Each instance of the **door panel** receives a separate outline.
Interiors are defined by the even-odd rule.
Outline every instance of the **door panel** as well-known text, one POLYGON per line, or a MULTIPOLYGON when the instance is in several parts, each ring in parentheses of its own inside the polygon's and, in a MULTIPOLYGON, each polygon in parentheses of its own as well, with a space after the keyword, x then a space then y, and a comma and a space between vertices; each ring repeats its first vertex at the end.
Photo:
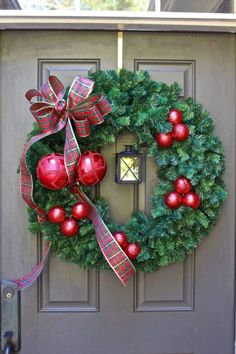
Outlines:
POLYGON ((195 258, 193 254, 185 260, 183 264, 173 264, 167 267, 165 267, 154 273, 148 273, 138 272, 136 277, 135 298, 135 312, 144 311, 156 312, 165 311, 170 311, 174 312, 179 311, 194 311, 194 294, 195 258))
POLYGON ((195 98, 195 64, 196 64, 194 60, 174 60, 146 59, 135 59, 134 64, 135 70, 145 70, 149 72, 153 80, 164 82, 169 85, 173 83, 174 81, 179 83, 182 88, 182 92, 180 93, 180 97, 191 97, 195 98))
MULTIPOLYGON (((53 256, 51 261, 44 271, 44 275, 40 278, 39 287, 39 295, 38 299, 39 305, 39 310, 43 312, 95 312, 99 310, 98 287, 98 273, 94 270, 87 271, 79 269, 78 266, 71 264, 65 264, 53 256)), ((38 59, 38 68, 39 86, 46 82, 50 75, 54 75, 60 78, 65 85, 68 85, 72 82, 76 75, 87 76, 91 73, 100 69, 100 59, 71 59, 52 58, 48 59, 38 59)), ((40 248, 41 252, 40 257, 42 254, 42 240, 39 235, 40 248)))
MULTIPOLYGON (((234 308, 234 211, 235 179, 234 168, 235 154, 234 137, 235 87, 234 81, 235 63, 235 35, 223 34, 124 33, 124 66, 130 70, 148 70, 153 79, 167 82, 178 81, 182 87, 182 97, 191 96, 201 102, 215 119, 216 131, 224 143, 226 151, 226 168, 225 179, 229 195, 222 213, 209 238, 202 243, 195 253, 182 264, 174 264, 151 274, 138 273, 129 283, 127 288, 123 287, 113 273, 81 270, 75 265, 63 263, 52 256, 37 285, 22 293, 22 354, 58 354, 74 352, 83 354, 233 354, 234 308)), ((26 135, 33 123, 24 96, 25 91, 45 81, 50 74, 57 75, 67 86, 76 74, 85 75, 100 69, 116 69, 117 37, 116 32, 8 31, 1 33, 1 94, 0 99, 1 121, 1 273, 1 277, 15 278, 28 271, 42 252, 42 241, 31 236, 26 230, 27 219, 24 205, 19 194, 19 178, 15 173, 26 135)), ((100 187, 100 194, 108 199, 113 217, 117 222, 125 223, 134 209, 140 209, 149 214, 151 206, 150 199, 156 180, 157 169, 155 161, 145 158, 144 182, 138 186, 118 185, 114 182, 114 154, 124 149, 123 145, 135 141, 135 136, 125 134, 119 137, 115 144, 104 147, 102 151, 108 163, 108 172, 100 187)))
MULTIPOLYGON (((226 167, 225 180, 229 193, 229 197, 217 224, 211 232, 210 237, 201 244, 196 253, 196 263, 192 259, 190 270, 186 269, 187 260, 184 264, 182 269, 175 265, 169 267, 169 274, 165 275, 166 269, 161 270, 151 275, 138 274, 138 278, 143 278, 144 285, 140 286, 141 293, 140 298, 148 298, 148 294, 152 292, 152 301, 157 302, 159 294, 159 287, 166 283, 172 283, 176 277, 175 272, 171 273, 171 268, 177 272, 179 277, 183 273, 188 275, 182 278, 178 284, 188 289, 190 305, 187 309, 194 310, 190 315, 194 323, 191 337, 193 342, 197 341, 196 346, 190 347, 191 351, 198 353, 224 353, 233 351, 229 338, 233 335, 231 324, 232 320, 234 283, 233 279, 234 267, 234 250, 228 244, 234 244, 234 215, 230 215, 231 204, 234 198, 234 156, 235 151, 234 132, 229 129, 234 126, 234 106, 235 84, 232 75, 235 66, 234 47, 234 36, 228 35, 224 36, 212 34, 167 34, 157 35, 153 33, 145 34, 127 33, 125 37, 124 46, 125 58, 124 63, 125 67, 131 70, 136 69, 147 69, 154 80, 159 80, 170 83, 171 76, 183 86, 183 93, 196 98, 211 113, 215 120, 216 134, 220 136, 225 146, 226 158, 226 167), (221 331, 217 318, 225 318, 225 310, 232 319, 228 322, 228 329, 222 327, 221 331), (222 300, 229 290, 231 300, 222 305, 222 300), (158 284, 153 292, 153 284, 158 284), (225 274, 227 267, 229 275, 225 274), (187 287, 186 282, 192 285, 187 287), (227 332, 228 339, 224 338, 227 332)), ((186 315, 179 314, 179 324, 178 331, 183 332, 185 325, 186 315)), ((164 291, 164 302, 168 300, 168 291, 164 291)), ((163 314, 159 314, 159 320, 163 320, 163 314)), ((175 312, 178 307, 170 309, 175 312)), ((144 300, 145 304, 150 302, 144 300)))

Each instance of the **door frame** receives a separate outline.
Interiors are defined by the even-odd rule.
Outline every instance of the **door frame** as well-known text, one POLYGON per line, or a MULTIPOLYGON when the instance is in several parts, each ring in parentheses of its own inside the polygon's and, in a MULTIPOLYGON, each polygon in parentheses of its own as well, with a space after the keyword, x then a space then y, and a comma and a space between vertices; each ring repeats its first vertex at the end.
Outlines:
POLYGON ((179 31, 184 32, 188 31, 201 32, 211 32, 236 33, 236 0, 233 0, 233 7, 234 13, 227 14, 217 13, 196 13, 149 11, 145 12, 119 11, 66 11, 62 13, 56 10, 50 11, 40 11, 4 10, 0 10, 0 29, 52 29, 75 30, 114 30, 127 31, 131 30, 144 31, 179 31))

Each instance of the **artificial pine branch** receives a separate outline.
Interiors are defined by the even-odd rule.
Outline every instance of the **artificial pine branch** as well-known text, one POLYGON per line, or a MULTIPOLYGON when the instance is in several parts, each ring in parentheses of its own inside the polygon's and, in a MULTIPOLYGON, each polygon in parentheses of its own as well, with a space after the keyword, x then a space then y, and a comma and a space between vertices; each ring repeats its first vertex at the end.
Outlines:
MULTIPOLYGON (((163 83, 152 81, 147 72, 131 72, 123 69, 119 73, 112 71, 101 71, 91 74, 91 79, 95 81, 94 93, 102 92, 112 105, 112 112, 105 118, 105 122, 101 125, 92 127, 92 134, 85 139, 77 138, 82 151, 89 150, 96 151, 108 144, 114 143, 119 134, 127 130, 135 133, 139 140, 138 144, 145 142, 149 144, 148 158, 154 158, 157 162, 159 169, 157 184, 152 195, 152 202, 153 208, 150 218, 141 212, 136 212, 130 219, 125 226, 118 226, 110 217, 108 204, 103 198, 94 202, 112 233, 119 229, 125 231, 128 236, 130 242, 138 241, 143 251, 134 262, 136 269, 144 271, 153 271, 174 262, 182 262, 199 244, 209 233, 210 228, 214 225, 218 217, 220 208, 227 196, 222 179, 224 168, 224 156, 223 147, 219 138, 213 135, 213 121, 208 112, 203 109, 202 105, 195 102, 190 98, 179 100, 181 89, 179 85, 175 83, 170 86, 163 83), (190 179, 194 189, 201 197, 201 207, 196 210, 182 206, 176 210, 171 210, 165 205, 164 198, 165 194, 173 189, 173 181, 182 175, 190 179), (174 142, 170 148, 164 149, 157 146, 155 139, 156 132, 169 132, 173 128, 167 120, 168 111, 172 108, 176 108, 182 111, 184 119, 190 130, 190 137, 184 142, 174 142)), ((42 232, 45 238, 51 241, 53 252, 65 261, 77 263, 81 268, 94 268, 107 269, 108 266, 98 246, 91 221, 87 219, 82 222, 78 235, 70 239, 65 238, 60 231, 60 227, 47 221, 40 225, 34 211, 29 210, 29 229, 34 233, 42 232)), ((75 195, 71 194, 69 188, 54 192, 43 188, 36 179, 36 169, 38 161, 42 156, 52 152, 63 152, 65 135, 61 132, 34 144, 27 156, 27 161, 33 176, 35 185, 35 201, 47 211, 54 205, 63 205, 68 212, 77 200, 75 195)), ((34 124, 28 138, 38 134, 40 129, 34 124)))

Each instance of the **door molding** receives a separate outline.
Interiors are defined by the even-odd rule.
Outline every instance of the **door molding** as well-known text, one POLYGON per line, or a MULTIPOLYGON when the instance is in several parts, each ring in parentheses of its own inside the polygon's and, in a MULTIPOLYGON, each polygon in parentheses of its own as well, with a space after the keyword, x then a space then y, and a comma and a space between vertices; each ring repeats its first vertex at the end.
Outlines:
POLYGON ((159 13, 154 11, 144 12, 118 11, 95 11, 63 12, 62 16, 60 11, 48 11, 38 12, 15 10, 0 10, 0 29, 57 29, 80 30, 122 30, 155 31, 184 31, 207 32, 221 32, 236 33, 236 14, 205 13, 191 13, 163 12, 159 13))

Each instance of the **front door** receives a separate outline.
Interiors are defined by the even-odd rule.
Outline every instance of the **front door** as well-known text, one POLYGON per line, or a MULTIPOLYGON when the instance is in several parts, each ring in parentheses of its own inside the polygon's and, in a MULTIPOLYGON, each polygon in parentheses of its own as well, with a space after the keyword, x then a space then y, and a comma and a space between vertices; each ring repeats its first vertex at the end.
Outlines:
MULTIPOLYGON (((147 70, 153 79, 170 83, 177 81, 182 85, 182 96, 191 96, 203 104, 215 119, 216 132, 225 145, 226 157, 225 181, 229 195, 217 224, 195 253, 182 264, 174 264, 151 274, 138 273, 125 289, 113 273, 81 270, 75 264, 64 264, 52 255, 38 283, 22 293, 22 354, 63 354, 67 353, 90 354, 233 354, 234 330, 234 209, 235 115, 235 39, 233 34, 162 33, 126 32, 124 36, 124 67, 130 70, 147 70)), ((99 69, 117 69, 117 32, 81 31, 3 31, 0 36, 1 50, 0 94, 1 130, 1 246, 0 252, 1 266, 1 278, 16 278, 29 271, 42 250, 42 243, 27 232, 27 218, 24 204, 19 194, 19 177, 16 172, 26 135, 31 129, 32 121, 24 95, 27 90, 45 82, 50 74, 57 75, 67 86, 77 74, 84 76, 99 69)), ((108 175, 101 185, 100 192, 109 201, 114 219, 120 223, 125 223, 135 206, 149 213, 151 196, 156 176, 155 162, 147 160, 146 169, 146 182, 140 185, 139 189, 115 184, 113 176, 108 175)), ((102 149, 110 170, 114 169, 114 153, 133 138, 124 134, 115 144, 102 149)))

